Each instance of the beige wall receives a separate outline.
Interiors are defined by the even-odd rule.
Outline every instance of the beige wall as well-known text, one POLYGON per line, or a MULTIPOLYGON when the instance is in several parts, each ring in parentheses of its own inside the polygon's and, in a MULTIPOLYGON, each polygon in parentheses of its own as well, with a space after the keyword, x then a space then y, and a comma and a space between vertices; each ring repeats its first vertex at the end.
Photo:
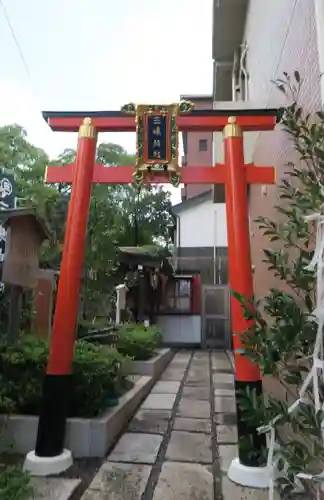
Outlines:
MULTIPOLYGON (((248 45, 247 65, 250 77, 250 99, 254 102, 259 102, 260 106, 275 107, 285 104, 283 97, 270 81, 281 76, 284 70, 290 74, 297 69, 306 78, 300 98, 303 105, 310 111, 320 110, 320 85, 316 31, 313 0, 273 0, 269 1, 255 0, 250 0, 245 32, 245 40, 248 45)), ((286 136, 277 128, 276 132, 263 132, 259 134, 256 141, 253 159, 256 164, 273 164, 277 170, 277 178, 280 179, 286 169, 285 164, 295 158, 286 136)), ((279 286, 272 275, 268 273, 266 267, 262 262, 263 256, 262 248, 269 247, 268 240, 263 238, 254 223, 252 227, 253 236, 251 241, 253 262, 256 267, 255 276, 255 292, 257 296, 264 296, 271 286, 279 286)), ((250 193, 250 210, 252 219, 260 215, 272 217, 276 213, 273 206, 276 204, 278 191, 276 186, 268 186, 266 195, 260 186, 252 186, 250 193)))
MULTIPOLYGON (((188 146, 186 162, 187 160, 187 167, 194 166, 208 166, 212 165, 213 153, 213 132, 188 132, 187 137, 188 137, 187 142, 188 146), (199 151, 199 139, 207 139, 207 151, 203 152, 199 151)), ((186 186, 186 197, 189 198, 211 189, 212 185, 193 184, 186 186)), ((203 101, 199 100, 195 101, 192 97, 190 100, 195 103, 195 110, 212 109, 212 99, 203 101)))

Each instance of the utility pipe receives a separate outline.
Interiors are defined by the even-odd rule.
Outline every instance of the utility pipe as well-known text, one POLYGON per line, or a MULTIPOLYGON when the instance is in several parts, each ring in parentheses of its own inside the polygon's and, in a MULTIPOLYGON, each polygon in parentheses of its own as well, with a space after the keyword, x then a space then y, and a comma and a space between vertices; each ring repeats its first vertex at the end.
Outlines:
POLYGON ((244 78, 244 95, 242 96, 242 100, 247 101, 249 100, 249 94, 248 79, 248 75, 247 71, 245 67, 244 61, 248 48, 247 44, 242 44, 241 47, 240 68, 240 83, 241 81, 241 73, 243 74, 244 78))

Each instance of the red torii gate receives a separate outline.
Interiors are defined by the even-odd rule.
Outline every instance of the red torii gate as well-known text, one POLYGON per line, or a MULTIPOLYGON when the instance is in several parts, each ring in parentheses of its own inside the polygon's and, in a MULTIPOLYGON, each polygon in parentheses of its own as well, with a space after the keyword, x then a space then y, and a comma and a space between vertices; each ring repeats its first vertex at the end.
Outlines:
MULTIPOLYGON (((43 116, 53 131, 79 132, 77 155, 75 165, 51 166, 47 168, 45 183, 72 183, 72 192, 69 206, 52 334, 50 353, 43 391, 43 402, 39 423, 35 452, 31 452, 26 459, 26 468, 33 467, 33 461, 39 461, 41 457, 56 459, 55 470, 65 468, 73 462, 64 449, 65 426, 71 381, 71 371, 78 307, 80 280, 83 264, 87 223, 92 183, 120 184, 133 182, 134 167, 108 167, 95 163, 97 132, 134 132, 136 128, 136 117, 121 111, 104 112, 44 112, 43 116)), ((177 131, 195 132, 200 131, 224 131, 224 165, 184 167, 179 169, 179 182, 187 184, 226 184, 226 206, 227 220, 230 288, 246 297, 253 297, 253 281, 251 265, 247 188, 247 184, 270 184, 275 182, 275 169, 270 166, 257 166, 244 163, 243 132, 254 131, 266 131, 274 129, 279 117, 278 110, 208 110, 179 113, 175 118, 177 131)), ((242 344, 239 336, 250 326, 243 313, 238 300, 231 296, 231 321, 235 359, 235 381, 236 392, 249 387, 262 395, 262 385, 259 368, 242 355, 242 344)), ((243 420, 238 406, 238 439, 248 436, 252 439, 251 447, 259 451, 265 444, 265 437, 259 435, 255 428, 247 427, 243 420)), ((242 467, 253 468, 258 465, 248 455, 244 446, 239 446, 239 459, 233 462, 232 479, 242 475, 242 467)), ((168 174, 151 172, 146 180, 151 183, 168 183, 168 174)), ((261 479, 259 467, 258 478, 247 481, 251 485, 265 487, 266 479, 261 479)))

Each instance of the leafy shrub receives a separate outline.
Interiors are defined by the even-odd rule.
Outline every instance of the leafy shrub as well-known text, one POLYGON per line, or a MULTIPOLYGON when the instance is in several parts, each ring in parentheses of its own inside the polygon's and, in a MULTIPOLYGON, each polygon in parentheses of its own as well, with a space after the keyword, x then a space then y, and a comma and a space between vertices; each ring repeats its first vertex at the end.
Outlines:
POLYGON ((155 326, 145 327, 142 325, 131 323, 121 324, 118 333, 117 348, 119 352, 135 359, 136 360, 146 360, 152 357, 155 353, 157 348, 161 342, 161 331, 155 326))
MULTIPOLYGON (((40 403, 42 391, 42 383, 48 357, 49 347, 48 342, 32 337, 24 337, 18 345, 8 346, 4 341, 0 342, 0 413, 39 414, 40 403)), ((125 364, 128 360, 115 349, 85 342, 79 341, 76 344, 73 365, 73 373, 74 389, 71 397, 70 416, 91 417, 99 413, 103 400, 109 394, 121 394, 126 386, 126 371, 125 364)))
POLYGON ((73 365, 74 385, 74 391, 71 408, 71 414, 81 416, 89 417, 98 414, 104 398, 108 395, 121 395, 127 386, 126 375, 127 371, 126 369, 127 359, 119 353, 116 349, 80 341, 77 344, 73 365))
POLYGON ((30 476, 21 470, 21 468, 15 466, 11 466, 0 469, 0 499, 9 500, 27 500, 33 496, 33 489, 30 483, 30 476))
MULTIPOLYGON (((276 218, 258 217, 256 222, 263 234, 269 238, 269 247, 263 249, 264 261, 278 280, 277 288, 270 289, 266 297, 258 301, 236 295, 241 302, 246 318, 254 322, 254 328, 246 331, 243 339, 245 351, 251 360, 258 363, 264 375, 270 375, 280 383, 287 399, 275 393, 264 402, 254 391, 246 391, 238 401, 243 417, 247 424, 255 427, 273 425, 276 431, 276 439, 282 447, 274 453, 281 476, 275 481, 281 498, 316 498, 306 495, 307 485, 303 484, 306 490, 297 492, 296 474, 303 473, 314 477, 323 470, 324 453, 323 436, 324 409, 316 410, 316 386, 309 385, 304 396, 297 391, 296 401, 300 397, 298 405, 291 411, 291 395, 296 394, 296 387, 301 387, 311 367, 318 325, 314 311, 317 305, 316 301, 318 292, 316 288, 316 271, 308 267, 314 254, 316 227, 313 222, 306 220, 305 215, 323 214, 324 200, 324 113, 309 114, 299 104, 302 82, 299 72, 295 71, 293 77, 284 72, 283 78, 274 81, 277 88, 287 96, 290 103, 283 111, 281 122, 283 128, 290 138, 297 163, 289 162, 280 182, 276 218)), ((324 400, 324 386, 318 371, 319 401, 322 408, 324 400)))

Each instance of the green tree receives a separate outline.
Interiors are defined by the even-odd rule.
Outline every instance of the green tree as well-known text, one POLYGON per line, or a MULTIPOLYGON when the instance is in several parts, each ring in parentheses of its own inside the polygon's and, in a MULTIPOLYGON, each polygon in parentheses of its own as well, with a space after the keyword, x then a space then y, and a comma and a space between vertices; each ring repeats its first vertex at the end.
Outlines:
MULTIPOLYGON (((93 185, 88 222, 85 266, 84 295, 85 300, 96 301, 101 296, 104 303, 111 295, 114 285, 120 278, 118 271, 118 246, 151 244, 158 239, 164 244, 169 244, 169 225, 172 219, 170 211, 170 194, 160 187, 143 186, 140 192, 132 185, 93 185)), ((50 161, 46 153, 29 142, 25 130, 18 125, 10 125, 0 128, 0 166, 9 172, 14 173, 17 182, 18 206, 32 206, 47 222, 53 238, 42 246, 42 260, 55 267, 59 267, 61 256, 60 243, 64 240, 65 224, 71 190, 71 186, 63 184, 44 185, 45 170, 47 165, 63 165, 75 162, 76 150, 66 149, 55 160, 50 161)), ((117 165, 133 165, 136 158, 120 146, 110 143, 101 143, 98 147, 96 161, 112 168, 117 165)))
MULTIPOLYGON (((84 286, 84 303, 110 303, 114 290, 114 286, 122 279, 118 264, 118 247, 151 244, 158 240, 165 245, 170 244, 169 227, 172 221, 170 193, 157 186, 143 186, 140 191, 131 184, 127 185, 95 185, 93 189, 88 224, 86 260, 84 286)), ((103 143, 98 146, 97 162, 102 163, 108 167, 133 165, 136 157, 128 154, 119 144, 103 143)))
POLYGON ((55 202, 58 196, 57 192, 54 188, 44 185, 44 176, 46 167, 49 163, 49 159, 46 153, 41 149, 34 146, 28 141, 26 132, 20 125, 11 125, 0 127, 0 167, 6 171, 14 174, 17 182, 17 193, 19 205, 27 205, 35 207, 41 215, 46 216, 49 204, 55 202))
MULTIPOLYGON (((0 127, 0 167, 6 171, 14 174, 17 185, 17 205, 20 207, 32 207, 37 211, 38 215, 46 221, 52 234, 52 239, 44 244, 42 250, 41 259, 58 266, 60 257, 60 251, 57 241, 63 237, 62 230, 66 213, 68 198, 66 191, 58 189, 57 186, 53 186, 44 184, 44 179, 46 167, 50 162, 48 155, 41 149, 34 146, 28 140, 26 131, 20 126, 16 124, 0 127)), ((62 164, 66 155, 62 154, 59 160, 62 164)))
MULTIPOLYGON (((34 146, 28 141, 26 131, 17 124, 0 127, 0 166, 3 171, 14 174, 17 185, 18 206, 30 206, 36 208, 39 215, 47 219, 52 219, 52 214, 55 210, 59 197, 57 190, 52 187, 44 185, 43 180, 46 166, 49 161, 48 157, 43 150, 34 146)), ((23 295, 23 308, 21 322, 21 326, 26 329, 30 328, 31 316, 32 311, 31 306, 31 292, 25 291, 23 295)), ((8 319, 8 288, 6 287, 5 292, 1 294, 0 309, 0 318, 1 326, 6 330, 8 319)), ((42 249, 42 257, 48 260, 49 256, 59 253, 55 247, 55 239, 51 239, 42 249)))
MULTIPOLYGON (((314 224, 304 219, 307 214, 323 213, 324 199, 324 113, 320 112, 313 116, 305 113, 298 102, 301 85, 300 74, 296 71, 293 77, 285 73, 283 78, 275 81, 276 87, 288 97, 290 103, 284 110, 281 122, 283 128, 291 140, 298 159, 297 163, 290 162, 279 187, 279 202, 276 208, 278 217, 274 220, 261 216, 257 220, 260 229, 269 239, 269 247, 264 249, 264 260, 274 275, 286 286, 270 290, 267 296, 258 301, 238 296, 247 317, 255 321, 254 333, 247 330, 244 343, 249 357, 260 365, 263 374, 275 377, 287 393, 296 394, 296 387, 300 387, 310 367, 318 325, 313 312, 316 306, 315 281, 315 272, 307 267, 313 255, 316 230, 314 224)), ((257 426, 267 425, 276 416, 276 437, 281 446, 276 458, 283 475, 277 482, 283 498, 295 498, 296 488, 296 475, 300 472, 314 474, 321 472, 324 456, 322 431, 323 411, 315 412, 313 388, 310 386, 305 399, 290 413, 288 402, 272 397, 265 403, 251 394, 241 394, 240 403, 246 420, 257 426)), ((324 383, 319 381, 321 403, 324 401, 324 383)))

